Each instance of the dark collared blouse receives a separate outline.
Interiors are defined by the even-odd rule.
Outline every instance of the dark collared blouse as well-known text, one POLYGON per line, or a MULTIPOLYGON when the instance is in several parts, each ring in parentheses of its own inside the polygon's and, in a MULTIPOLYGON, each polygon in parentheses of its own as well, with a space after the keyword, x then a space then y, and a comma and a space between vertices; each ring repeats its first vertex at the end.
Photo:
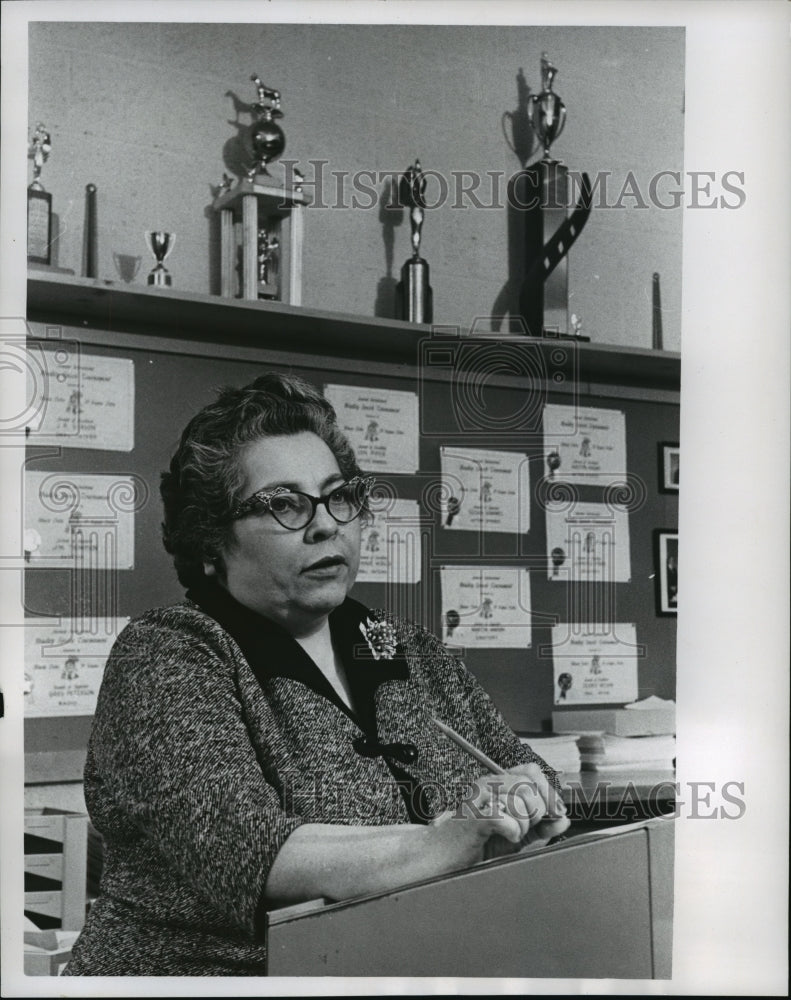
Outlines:
POLYGON ((369 610, 349 599, 329 617, 334 641, 341 653, 355 708, 353 713, 341 700, 307 654, 284 630, 238 604, 223 591, 208 589, 177 606, 152 611, 131 623, 117 640, 107 664, 89 745, 85 776, 86 800, 93 824, 105 838, 105 860, 101 887, 65 975, 265 975, 264 884, 277 852, 291 832, 303 822, 368 825, 420 822, 459 800, 482 768, 433 726, 432 716, 446 722, 504 767, 537 760, 551 776, 553 772, 514 736, 478 683, 432 634, 410 623, 369 610), (374 659, 358 627, 368 616, 393 624, 399 644, 392 659, 374 659), (400 747, 414 745, 417 759, 405 763, 400 747))

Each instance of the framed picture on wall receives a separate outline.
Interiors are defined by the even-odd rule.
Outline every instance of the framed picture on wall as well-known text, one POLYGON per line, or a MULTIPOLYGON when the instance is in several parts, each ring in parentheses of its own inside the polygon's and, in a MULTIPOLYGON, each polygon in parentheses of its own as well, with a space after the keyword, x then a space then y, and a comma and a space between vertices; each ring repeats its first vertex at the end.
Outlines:
POLYGON ((678 443, 662 442, 659 445, 659 476, 660 492, 667 493, 679 493, 679 476, 680 448, 678 443))
POLYGON ((656 609, 658 615, 677 615, 678 579, 678 534, 677 530, 660 529, 654 532, 656 599, 656 609))

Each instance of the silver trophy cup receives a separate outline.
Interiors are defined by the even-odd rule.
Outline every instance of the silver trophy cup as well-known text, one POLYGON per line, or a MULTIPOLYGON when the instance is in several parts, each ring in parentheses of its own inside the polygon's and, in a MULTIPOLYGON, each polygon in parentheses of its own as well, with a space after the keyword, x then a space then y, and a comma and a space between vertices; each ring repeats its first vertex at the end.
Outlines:
POLYGON ((172 276, 164 266, 164 262, 172 251, 175 245, 176 237, 174 233, 159 231, 147 231, 144 236, 149 250, 155 258, 157 263, 148 276, 148 284, 161 287, 168 287, 172 285, 172 276))

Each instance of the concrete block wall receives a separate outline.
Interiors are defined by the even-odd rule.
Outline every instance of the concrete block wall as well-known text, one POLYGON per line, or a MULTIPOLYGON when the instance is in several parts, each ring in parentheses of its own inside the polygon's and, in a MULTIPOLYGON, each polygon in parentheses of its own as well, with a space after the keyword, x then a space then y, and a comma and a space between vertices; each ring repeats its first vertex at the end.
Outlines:
MULTIPOLYGON (((403 171, 416 157, 452 184, 445 203, 427 212, 421 250, 431 267, 436 322, 469 326, 475 317, 507 312, 514 304, 519 274, 510 274, 505 183, 521 165, 503 137, 502 115, 517 108, 517 75, 521 67, 530 90, 540 90, 540 55, 546 49, 559 69, 555 88, 569 108, 566 129, 552 151, 573 170, 609 171, 613 202, 631 170, 644 194, 657 171, 683 169, 684 34, 675 28, 624 28, 82 23, 32 23, 30 30, 29 122, 43 121, 52 135, 53 150, 41 177, 52 196, 59 227, 55 263, 82 273, 86 184, 98 187, 99 279, 121 282, 130 264, 139 268, 133 280, 143 285, 153 262, 143 242, 145 229, 175 231, 177 244, 167 264, 177 290, 219 293, 219 231, 211 209, 212 189, 235 161, 225 159, 237 134, 232 90, 245 104, 254 100, 253 71, 282 92, 287 159, 295 159, 309 181, 316 175, 310 160, 324 160, 325 206, 307 212, 303 303, 306 307, 368 315, 392 315, 394 281, 411 250, 408 219, 377 204, 370 208, 338 207, 334 173, 403 171), (500 208, 454 207, 453 171, 478 172, 483 178, 478 195, 486 205, 493 200, 489 170, 500 174, 500 208)), ((651 275, 661 273, 665 348, 680 350, 682 211, 638 207, 627 197, 620 208, 596 208, 570 256, 570 303, 594 343, 651 347, 651 275)), ((426 192, 436 200, 440 187, 434 179, 426 192)), ((354 190, 346 179, 343 202, 349 203, 354 190)))

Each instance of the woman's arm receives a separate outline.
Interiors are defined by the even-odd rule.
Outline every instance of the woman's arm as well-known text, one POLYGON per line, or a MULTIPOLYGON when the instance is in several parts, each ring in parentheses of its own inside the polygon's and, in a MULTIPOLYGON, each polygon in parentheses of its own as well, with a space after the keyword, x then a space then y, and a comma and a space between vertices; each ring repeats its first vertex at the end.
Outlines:
POLYGON ((264 888, 264 898, 268 903, 288 904, 319 897, 339 899, 397 888, 406 884, 464 868, 483 860, 486 843, 496 834, 515 845, 532 836, 544 840, 565 830, 569 824, 562 804, 536 764, 501 775, 486 775, 477 780, 456 810, 443 813, 428 825, 396 825, 369 827, 304 824, 291 833, 276 856, 264 888))
MULTIPOLYGON (((253 932, 268 870, 283 843, 303 820, 284 811, 277 792, 266 780, 254 747, 239 694, 232 653, 221 646, 201 616, 178 608, 152 614, 130 625, 117 641, 107 663, 90 741, 85 782, 86 800, 94 825, 106 836, 145 854, 146 842, 152 854, 150 877, 158 893, 167 893, 172 879, 174 892, 191 892, 206 905, 207 919, 224 919, 229 928, 253 932)), ((143 866, 131 891, 143 894, 149 874, 143 866)))
POLYGON ((296 829, 283 844, 270 870, 264 891, 266 901, 270 904, 288 904, 321 897, 337 900, 395 888, 400 885, 442 873, 437 858, 433 857, 428 833, 431 828, 417 825, 393 825, 377 827, 346 826, 323 824, 304 824, 296 829))

